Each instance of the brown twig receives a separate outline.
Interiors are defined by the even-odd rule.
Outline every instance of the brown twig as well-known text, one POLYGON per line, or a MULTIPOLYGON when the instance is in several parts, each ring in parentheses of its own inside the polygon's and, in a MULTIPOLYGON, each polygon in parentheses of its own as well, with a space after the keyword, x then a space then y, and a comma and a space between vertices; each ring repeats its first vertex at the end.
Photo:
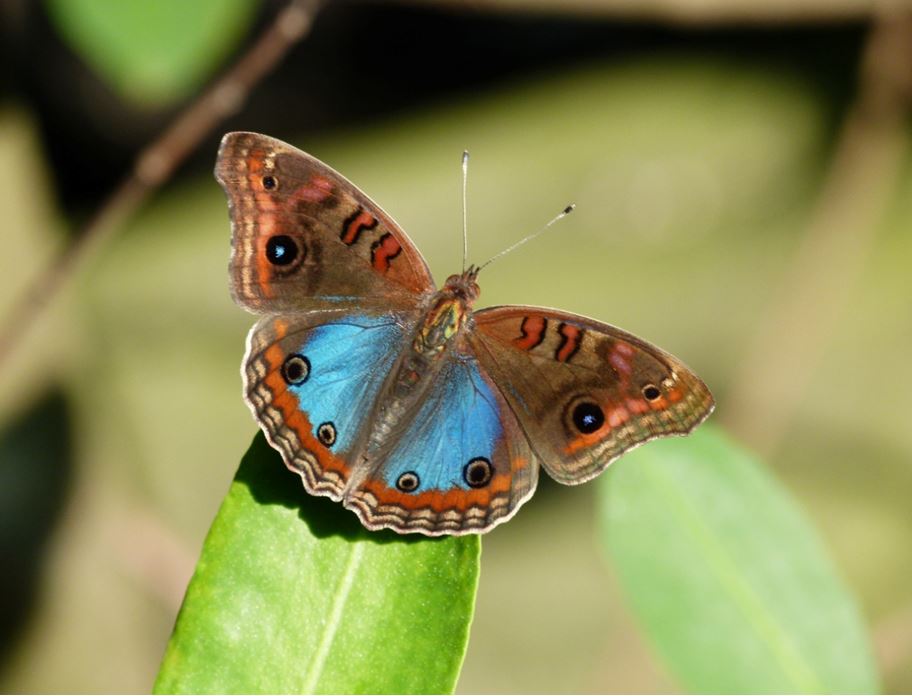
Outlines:
POLYGON ((32 281, 11 309, 0 330, 0 367, 83 262, 104 245, 130 215, 164 182, 217 124, 239 109, 254 86, 277 65, 292 47, 307 35, 318 6, 317 0, 290 0, 252 46, 219 80, 177 117, 166 131, 139 154, 131 171, 79 233, 32 281))
POLYGON ((907 604, 879 621, 874 627, 873 634, 875 653, 885 680, 889 680, 894 674, 902 672, 909 665, 909 657, 912 653, 912 604, 907 604))
POLYGON ((816 364, 835 328, 856 282, 862 272, 878 226, 893 193, 908 146, 905 124, 912 95, 912 16, 907 11, 882 14, 872 28, 863 59, 858 96, 844 121, 830 168, 806 234, 789 265, 787 276, 766 317, 758 321, 752 342, 742 359, 723 413, 732 429, 762 453, 769 454, 777 449, 814 374, 816 364))
POLYGON ((116 567, 148 596, 160 604, 168 614, 175 615, 179 609, 197 560, 189 544, 175 533, 159 512, 136 500, 125 500, 122 494, 102 510, 102 540, 116 567))

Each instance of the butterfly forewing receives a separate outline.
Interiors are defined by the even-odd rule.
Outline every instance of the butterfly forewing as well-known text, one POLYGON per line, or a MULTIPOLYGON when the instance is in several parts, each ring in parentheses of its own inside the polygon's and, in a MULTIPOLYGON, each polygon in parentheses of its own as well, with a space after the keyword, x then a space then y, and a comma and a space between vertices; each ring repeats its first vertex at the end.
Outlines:
POLYGON ((548 473, 559 482, 570 484, 585 482, 601 472, 622 453, 646 441, 662 436, 687 434, 710 414, 715 403, 706 385, 680 361, 643 340, 614 327, 584 317, 550 309, 511 306, 484 309, 474 314, 476 330, 471 339, 480 361, 499 386, 548 473))
POLYGON ((215 173, 228 198, 232 226, 231 287, 235 301, 252 311, 264 313, 306 309, 415 307, 415 295, 434 291, 430 273, 420 253, 395 222, 355 186, 323 163, 281 141, 254 133, 228 133, 221 142, 215 173))

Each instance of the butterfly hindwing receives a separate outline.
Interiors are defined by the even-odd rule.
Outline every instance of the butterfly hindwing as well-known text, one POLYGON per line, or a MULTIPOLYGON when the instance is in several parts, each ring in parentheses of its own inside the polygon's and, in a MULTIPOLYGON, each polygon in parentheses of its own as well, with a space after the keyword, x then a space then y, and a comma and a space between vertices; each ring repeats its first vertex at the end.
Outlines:
POLYGON ((308 492, 340 499, 351 474, 361 432, 371 421, 373 407, 384 380, 402 349, 403 337, 414 317, 400 314, 339 313, 329 316, 324 312, 311 312, 277 317, 263 317, 250 331, 243 371, 246 400, 270 441, 282 454, 287 466, 300 475, 308 492))
POLYGON ((300 310, 306 301, 306 309, 414 307, 416 294, 434 291, 434 286, 425 262, 408 237, 385 212, 345 178, 321 162, 286 143, 256 133, 236 132, 223 136, 215 171, 217 179, 227 194, 232 227, 231 286, 235 301, 253 312, 272 313, 300 310))
POLYGON ((581 483, 596 476, 625 451, 656 437, 687 434, 711 413, 715 402, 705 384, 679 360, 645 341, 612 326, 565 312, 533 307, 506 306, 483 309, 474 314, 476 329, 470 340, 482 365, 492 376, 516 416, 546 470, 554 479, 567 484, 581 483))
POLYGON ((509 518, 534 491, 537 481, 538 464, 515 418, 498 390, 471 356, 456 354, 442 367, 416 410, 386 447, 368 458, 371 467, 368 476, 344 496, 345 505, 357 512, 368 528, 390 527, 400 532, 421 532, 428 535, 480 533, 509 518))

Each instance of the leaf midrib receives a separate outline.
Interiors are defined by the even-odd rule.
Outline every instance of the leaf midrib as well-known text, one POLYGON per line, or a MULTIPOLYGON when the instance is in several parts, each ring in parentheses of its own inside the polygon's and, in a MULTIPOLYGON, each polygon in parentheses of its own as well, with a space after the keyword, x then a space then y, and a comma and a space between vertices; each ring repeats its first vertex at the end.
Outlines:
POLYGON ((667 475, 658 466, 645 466, 647 475, 662 492, 696 542, 703 550, 707 562, 732 600, 781 664, 783 672, 803 693, 823 693, 824 687, 818 676, 802 657, 777 619, 766 610, 764 604, 753 589, 737 572, 737 567, 722 544, 699 518, 689 501, 679 494, 667 475))
POLYGON ((305 674, 304 680, 301 688, 302 693, 312 694, 322 675, 331 646, 340 627, 342 614, 353 585, 355 576, 360 565, 364 552, 364 543, 354 543, 350 545, 351 550, 342 575, 333 597, 331 609, 309 667, 305 674))

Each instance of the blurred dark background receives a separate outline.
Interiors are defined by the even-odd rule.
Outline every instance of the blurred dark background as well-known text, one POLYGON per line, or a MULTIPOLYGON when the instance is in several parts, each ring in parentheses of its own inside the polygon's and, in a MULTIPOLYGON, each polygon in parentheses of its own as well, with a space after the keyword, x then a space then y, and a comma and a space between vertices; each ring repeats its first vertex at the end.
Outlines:
MULTIPOLYGON (((714 60, 787 70, 814 82, 830 101, 835 121, 854 93, 858 62, 867 23, 845 20, 820 26, 810 22, 776 27, 714 26, 677 26, 575 13, 562 15, 558 2, 539 13, 485 12, 481 6, 464 8, 430 3, 329 2, 320 13, 313 31, 260 86, 235 123, 226 123, 225 130, 253 120, 282 137, 303 132, 318 134, 404 113, 436 102, 496 90, 498 86, 600 61, 627 62, 659 54, 671 55, 686 51, 714 60)), ((63 40, 39 3, 9 3, 4 50, 4 83, 7 93, 26 101, 34 111, 55 180, 55 192, 66 212, 91 211, 125 174, 139 150, 166 127, 185 103, 152 105, 124 102, 63 40)), ((260 3, 234 53, 238 54, 271 21, 282 2, 260 3)), ((213 132, 206 148, 200 148, 185 169, 192 177, 211 168, 211 149, 221 136, 213 132)))

